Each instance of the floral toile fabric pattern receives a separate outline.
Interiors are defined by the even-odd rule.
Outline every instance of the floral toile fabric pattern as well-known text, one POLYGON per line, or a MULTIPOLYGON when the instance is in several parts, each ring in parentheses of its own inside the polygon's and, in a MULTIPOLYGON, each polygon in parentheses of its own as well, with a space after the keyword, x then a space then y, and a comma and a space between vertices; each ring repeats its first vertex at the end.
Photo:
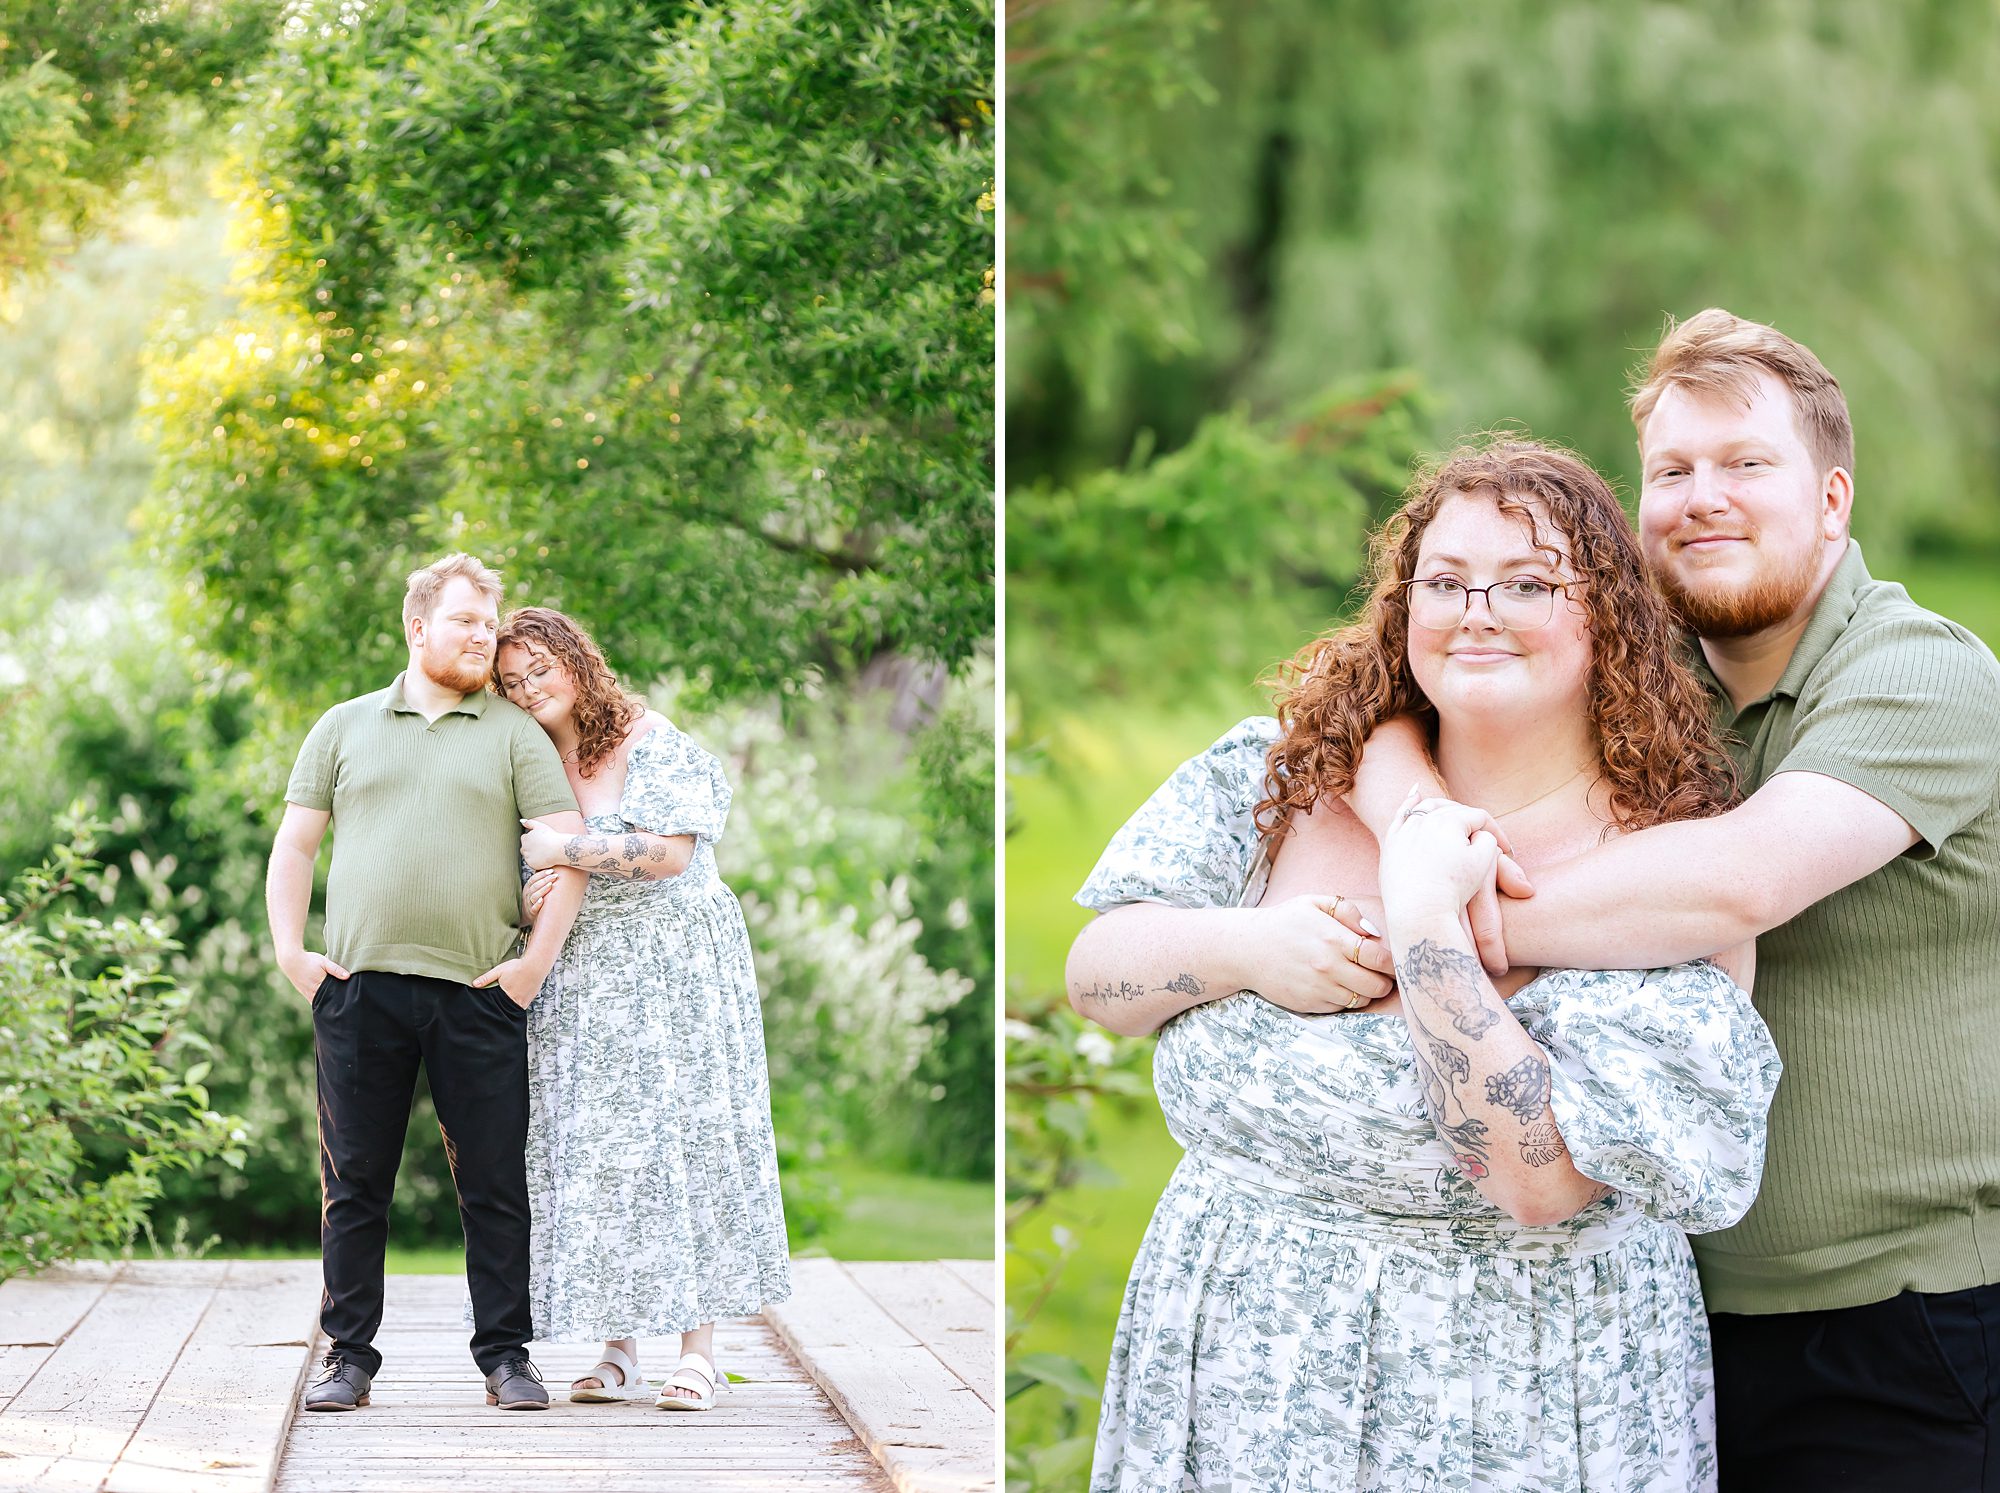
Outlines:
MULTIPOLYGON (((1543 1228, 1515 1224, 1458 1174, 1427 1116, 1398 1012, 1298 1016, 1246 992, 1191 1009, 1161 1030, 1154 1083, 1170 1129, 1186 1152, 1152 1219, 1130 1276, 1107 1374, 1091 1489, 1137 1490, 1488 1490, 1511 1493, 1671 1493, 1715 1488, 1714 1409, 1708 1331, 1686 1233, 1723 1228, 1750 1206, 1762 1172, 1765 1116, 1781 1070, 1776 1050, 1745 994, 1711 964, 1646 971, 1549 970, 1521 989, 1508 1005, 1551 1059, 1553 1110, 1578 1169, 1617 1190, 1568 1221, 1543 1228)), ((1116 836, 1076 900, 1096 910, 1139 899, 1215 907, 1256 899, 1257 837, 1251 821, 1276 723, 1254 718, 1180 769, 1116 836)))
POLYGON ((595 834, 631 829, 695 837, 694 855, 680 876, 653 882, 592 875, 577 921, 527 1017, 531 1118, 526 1160, 532 1211, 531 1297, 536 1341, 575 1341, 677 1333, 717 1319, 747 1315, 789 1297, 790 1277, 758 994, 747 931, 737 899, 718 876, 712 845, 721 834, 732 794, 719 761, 671 725, 661 725, 632 746, 619 812, 586 820, 595 834))

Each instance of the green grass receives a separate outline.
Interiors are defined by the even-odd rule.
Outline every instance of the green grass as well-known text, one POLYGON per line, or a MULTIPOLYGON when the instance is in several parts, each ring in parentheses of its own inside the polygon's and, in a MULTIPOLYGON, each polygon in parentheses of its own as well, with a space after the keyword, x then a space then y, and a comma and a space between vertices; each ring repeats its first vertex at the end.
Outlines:
POLYGON ((1995 585, 1995 563, 1990 559, 1965 560, 1928 557, 1910 560, 1875 578, 1901 582, 1916 602, 1972 630, 1996 651, 2000 651, 2000 585, 1995 585))
MULTIPOLYGON (((984 1182, 926 1177, 877 1170, 853 1161, 837 1165, 832 1171, 845 1200, 843 1217, 827 1232, 799 1248, 799 1255, 859 1260, 991 1259, 996 1249, 992 1186, 984 1182)), ((464 1268, 463 1249, 450 1246, 408 1248, 391 1246, 386 1266, 389 1274, 460 1274, 464 1268)), ((317 1259, 317 1249, 223 1248, 212 1251, 211 1258, 276 1259, 317 1259)))
POLYGON ((1034 1003, 1061 997, 1067 948, 1090 915, 1071 901, 1111 836, 1178 764, 1201 751, 1243 717, 1269 708, 1254 690, 1242 690, 1172 709, 1119 708, 1053 718, 1040 746, 1047 770, 1009 779, 1016 831, 1007 842, 1007 965, 1011 993, 1034 1003))
POLYGON ((845 1200, 842 1217, 826 1232, 800 1249, 801 1255, 823 1255, 852 1260, 919 1260, 943 1258, 992 1259, 996 1252, 994 1193, 990 1183, 882 1172, 849 1163, 835 1172, 845 1200))

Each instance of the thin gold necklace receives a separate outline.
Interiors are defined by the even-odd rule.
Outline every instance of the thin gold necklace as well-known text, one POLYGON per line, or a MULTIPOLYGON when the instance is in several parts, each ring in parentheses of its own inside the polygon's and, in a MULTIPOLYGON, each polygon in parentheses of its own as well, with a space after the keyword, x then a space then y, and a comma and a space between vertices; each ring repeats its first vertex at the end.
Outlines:
POLYGON ((1521 812, 1549 798, 1582 775, 1589 769, 1580 767, 1576 772, 1535 797, 1509 810, 1491 815, 1493 819, 1497 821, 1521 812))

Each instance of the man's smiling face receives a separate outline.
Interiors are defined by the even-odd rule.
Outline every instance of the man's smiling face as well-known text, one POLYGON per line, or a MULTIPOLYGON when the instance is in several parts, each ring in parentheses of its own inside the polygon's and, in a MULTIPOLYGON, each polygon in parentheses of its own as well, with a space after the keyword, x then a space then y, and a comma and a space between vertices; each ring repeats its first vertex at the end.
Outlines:
POLYGON ((1845 535, 1845 514, 1828 515, 1826 473, 1820 470, 1800 431, 1791 394, 1777 378, 1762 371, 1747 402, 1701 393, 1676 385, 1663 390, 1640 434, 1643 473, 1639 520, 1641 543, 1649 569, 1678 615, 1703 637, 1742 638, 1796 619, 1815 601, 1829 539, 1845 535))

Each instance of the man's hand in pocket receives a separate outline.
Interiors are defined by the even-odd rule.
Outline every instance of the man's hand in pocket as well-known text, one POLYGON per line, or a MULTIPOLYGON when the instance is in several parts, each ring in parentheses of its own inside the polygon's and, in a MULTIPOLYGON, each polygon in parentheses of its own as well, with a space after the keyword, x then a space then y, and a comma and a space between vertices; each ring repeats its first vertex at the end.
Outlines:
POLYGON ((291 984, 310 1002, 329 975, 342 979, 349 979, 349 972, 326 956, 301 949, 278 957, 279 967, 291 984))

